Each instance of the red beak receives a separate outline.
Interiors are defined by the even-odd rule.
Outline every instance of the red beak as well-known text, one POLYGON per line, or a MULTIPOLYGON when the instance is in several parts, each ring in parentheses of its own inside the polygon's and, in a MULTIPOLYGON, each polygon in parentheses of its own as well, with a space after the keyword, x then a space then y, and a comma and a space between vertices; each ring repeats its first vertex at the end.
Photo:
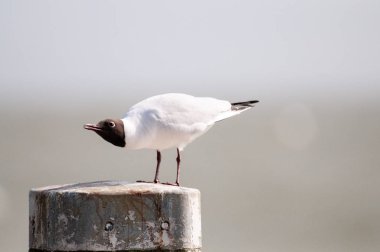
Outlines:
POLYGON ((84 129, 91 130, 96 132, 97 131, 102 131, 102 128, 96 125, 92 124, 85 124, 84 127, 84 129))

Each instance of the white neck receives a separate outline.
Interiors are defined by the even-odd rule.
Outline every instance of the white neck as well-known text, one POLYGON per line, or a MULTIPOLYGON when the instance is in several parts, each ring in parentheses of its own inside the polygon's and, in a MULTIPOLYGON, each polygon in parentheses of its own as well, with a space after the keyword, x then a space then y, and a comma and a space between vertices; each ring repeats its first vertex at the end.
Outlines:
POLYGON ((133 119, 136 119, 133 117, 127 117, 122 119, 124 126, 124 130, 126 146, 127 149, 137 149, 141 148, 138 143, 139 142, 137 138, 137 122, 133 119))

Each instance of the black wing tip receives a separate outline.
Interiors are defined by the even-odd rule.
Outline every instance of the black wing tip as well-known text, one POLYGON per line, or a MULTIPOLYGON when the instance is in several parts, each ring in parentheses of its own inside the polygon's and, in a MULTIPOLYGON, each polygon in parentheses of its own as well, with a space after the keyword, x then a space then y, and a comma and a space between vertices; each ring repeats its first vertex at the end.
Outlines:
POLYGON ((248 106, 252 104, 258 103, 260 101, 258 100, 253 100, 249 101, 241 102, 232 103, 230 104, 234 106, 239 105, 248 106))

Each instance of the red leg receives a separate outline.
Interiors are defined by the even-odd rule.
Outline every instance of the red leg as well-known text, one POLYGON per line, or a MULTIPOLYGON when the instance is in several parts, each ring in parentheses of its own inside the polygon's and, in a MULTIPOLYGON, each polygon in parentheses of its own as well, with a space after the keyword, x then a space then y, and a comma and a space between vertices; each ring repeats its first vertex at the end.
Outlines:
POLYGON ((161 155, 160 151, 157 150, 157 161, 156 168, 155 177, 153 181, 153 182, 146 181, 140 180, 139 180, 135 182, 150 183, 160 183, 159 180, 159 171, 161 160, 161 155))
POLYGON ((180 161, 181 161, 179 149, 177 147, 177 159, 176 157, 177 165, 177 174, 176 179, 176 183, 179 187, 179 183, 180 169, 180 161))
POLYGON ((177 165, 177 172, 176 181, 175 183, 171 183, 167 182, 168 183, 162 183, 166 185, 179 186, 179 182, 180 170, 180 161, 181 161, 180 157, 180 153, 178 147, 177 150, 177 159, 176 157, 177 165))
POLYGON ((160 151, 157 150, 157 160, 156 171, 154 181, 154 183, 159 183, 159 178, 158 180, 159 174, 159 169, 161 161, 161 155, 160 151))

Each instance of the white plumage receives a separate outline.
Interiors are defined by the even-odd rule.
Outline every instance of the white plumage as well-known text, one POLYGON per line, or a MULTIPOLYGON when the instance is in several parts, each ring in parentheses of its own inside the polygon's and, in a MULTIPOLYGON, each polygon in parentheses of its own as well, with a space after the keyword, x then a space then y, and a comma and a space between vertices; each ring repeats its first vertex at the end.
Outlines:
POLYGON ((196 97, 184 94, 170 93, 151 97, 140 102, 130 108, 130 109, 122 120, 124 124, 126 149, 140 149, 145 148, 161 150, 176 147, 181 151, 192 141, 203 134, 218 121, 239 114, 250 107, 239 110, 233 110, 230 102, 213 98, 203 97, 196 97))
POLYGON ((140 102, 130 108, 124 118, 120 119, 106 119, 101 121, 96 124, 85 124, 84 128, 95 132, 105 140, 119 147, 126 147, 126 149, 140 149, 145 148, 157 150, 157 163, 155 176, 153 182, 159 184, 159 170, 161 159, 161 150, 167 149, 173 147, 177 148, 177 173, 175 185, 179 185, 180 159, 180 153, 188 144, 211 128, 216 122, 238 114, 252 107, 256 100, 243 102, 231 103, 227 101, 204 97, 196 97, 184 94, 171 93, 151 97, 140 102))

